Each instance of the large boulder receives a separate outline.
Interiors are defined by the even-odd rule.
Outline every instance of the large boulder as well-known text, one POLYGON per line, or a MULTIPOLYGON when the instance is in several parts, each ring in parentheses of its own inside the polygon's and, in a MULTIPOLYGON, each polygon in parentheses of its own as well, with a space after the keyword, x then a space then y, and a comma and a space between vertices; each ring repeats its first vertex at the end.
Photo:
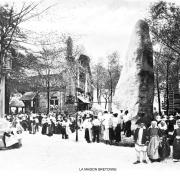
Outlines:
POLYGON ((153 116, 153 110, 154 88, 154 82, 153 59, 153 51, 149 33, 149 27, 147 23, 143 20, 139 20, 136 24, 130 41, 129 46, 124 64, 120 78, 117 85, 113 99, 114 103, 118 109, 128 110, 130 114, 131 119, 135 121, 137 120, 137 115, 142 113, 146 113, 145 114, 144 120, 147 125, 150 122, 153 116))

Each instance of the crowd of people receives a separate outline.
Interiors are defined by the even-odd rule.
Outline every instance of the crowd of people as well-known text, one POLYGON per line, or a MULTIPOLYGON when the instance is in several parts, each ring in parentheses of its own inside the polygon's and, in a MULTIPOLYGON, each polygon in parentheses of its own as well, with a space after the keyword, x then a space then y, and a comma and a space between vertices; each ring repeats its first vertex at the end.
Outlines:
POLYGON ((77 129, 84 130, 85 134, 85 138, 88 143, 93 142, 98 142, 103 141, 107 144, 112 144, 113 142, 118 143, 121 141, 121 132, 124 128, 124 134, 130 137, 131 131, 129 124, 130 120, 123 124, 122 122, 123 118, 127 120, 128 114, 127 110, 124 115, 122 111, 119 116, 117 113, 108 113, 106 110, 104 113, 100 113, 96 115, 91 111, 85 111, 83 112, 78 112, 77 115, 71 116, 67 114, 58 114, 54 113, 44 114, 37 114, 33 113, 25 114, 8 115, 4 118, 13 125, 19 124, 17 125, 21 126, 23 131, 27 131, 31 134, 41 133, 42 135, 53 136, 53 134, 61 134, 63 139, 68 139, 70 134, 74 132, 77 129), (77 117, 77 122, 75 121, 77 117))
MULTIPOLYGON (((88 143, 93 142, 98 142, 103 141, 107 144, 118 143, 121 141, 121 133, 123 122, 122 124, 123 116, 122 112, 118 117, 118 113, 108 113, 106 110, 104 113, 100 113, 97 115, 89 114, 84 116, 83 118, 84 120, 82 124, 82 127, 85 131, 85 138, 88 143)), ((126 129, 125 132, 127 129, 126 127, 126 129)))
POLYGON ((25 131, 29 133, 30 134, 34 134, 38 133, 44 135, 51 136, 54 134, 60 134, 62 135, 62 139, 68 139, 69 135, 75 131, 76 122, 74 117, 70 117, 70 116, 66 114, 62 114, 50 113, 48 115, 44 114, 37 114, 33 113, 25 114, 27 113, 11 115, 6 115, 5 118, 1 119, 0 124, 0 149, 4 148, 19 147, 22 145, 21 141, 22 137, 21 136, 23 131, 25 131))
POLYGON ((23 113, 25 114, 10 115, 6 116, 6 120, 14 124, 19 123, 22 127, 24 131, 28 131, 30 135, 31 134, 41 133, 43 135, 51 136, 54 134, 62 134, 62 138, 68 139, 68 134, 69 134, 75 131, 75 118, 72 116, 67 115, 69 114, 55 114, 57 113, 41 114, 31 113, 27 114, 23 113))
POLYGON ((82 125, 85 131, 85 138, 87 143, 94 142, 104 142, 111 145, 114 144, 118 144, 121 142, 122 136, 129 137, 133 137, 137 156, 137 161, 133 164, 137 164, 141 162, 141 158, 143 163, 147 163, 147 157, 152 162, 159 162, 164 160, 169 157, 172 152, 173 157, 173 161, 176 162, 180 161, 180 116, 178 113, 174 116, 172 115, 168 117, 166 115, 160 116, 158 115, 154 117, 150 124, 145 124, 145 114, 142 113, 140 114, 136 123, 136 129, 132 131, 131 121, 128 110, 123 112, 122 110, 118 113, 109 113, 106 111, 103 113, 98 114, 98 116, 94 115, 85 115, 82 125))
POLYGON ((165 115, 161 116, 157 115, 151 123, 150 127, 146 126, 143 119, 144 114, 141 115, 137 122, 138 127, 135 131, 134 136, 135 144, 135 148, 137 156, 137 161, 133 164, 137 164, 141 162, 141 158, 143 163, 147 163, 147 156, 151 162, 159 162, 164 160, 169 157, 172 152, 173 161, 175 162, 179 162, 180 160, 180 116, 178 113, 174 116, 172 115, 168 117, 165 115), (170 146, 172 146, 172 150, 171 148, 170 146))
POLYGON ((140 114, 136 123, 137 128, 132 130, 130 116, 128 110, 125 111, 121 110, 117 113, 109 112, 105 111, 102 113, 94 113, 91 111, 78 112, 75 116, 71 116, 67 114, 58 114, 54 113, 44 114, 36 114, 32 113, 28 114, 24 114, 10 115, 6 116, 6 119, 10 124, 9 128, 4 132, 2 139, 5 147, 8 146, 8 141, 6 142, 9 136, 20 134, 24 131, 26 131, 30 134, 36 134, 37 132, 43 135, 52 136, 55 134, 60 134, 63 139, 68 139, 71 133, 73 133, 77 129, 84 132, 84 137, 87 143, 96 142, 104 142, 105 144, 116 145, 120 144, 123 137, 134 137, 135 148, 137 156, 137 161, 133 164, 137 164, 141 162, 141 158, 143 163, 147 163, 147 157, 152 162, 159 162, 169 157, 172 152, 173 156, 173 159, 175 162, 180 161, 180 116, 178 113, 174 116, 170 116, 168 117, 165 115, 162 116, 156 115, 150 125, 145 124, 144 118, 145 114, 140 114), (172 149, 169 147, 172 146, 172 149))

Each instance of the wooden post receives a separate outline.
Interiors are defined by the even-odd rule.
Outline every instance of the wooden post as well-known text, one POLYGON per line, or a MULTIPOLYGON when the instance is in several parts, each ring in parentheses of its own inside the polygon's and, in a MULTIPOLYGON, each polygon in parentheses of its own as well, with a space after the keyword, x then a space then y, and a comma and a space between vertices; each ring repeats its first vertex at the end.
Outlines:
POLYGON ((5 114, 5 77, 2 73, 1 75, 0 84, 0 117, 3 118, 5 114))

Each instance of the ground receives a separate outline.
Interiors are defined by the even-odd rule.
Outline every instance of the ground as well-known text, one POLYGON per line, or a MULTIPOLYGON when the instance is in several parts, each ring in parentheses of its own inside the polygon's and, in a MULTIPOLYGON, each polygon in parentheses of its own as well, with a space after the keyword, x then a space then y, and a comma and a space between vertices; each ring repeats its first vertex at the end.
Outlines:
POLYGON ((146 179, 152 174, 166 175, 166 177, 171 177, 180 168, 180 163, 174 163, 171 158, 163 162, 159 163, 154 163, 142 164, 134 165, 133 163, 136 159, 134 148, 130 147, 126 147, 114 146, 106 145, 102 143, 86 143, 83 138, 83 134, 82 130, 79 134, 79 141, 75 143, 75 136, 73 133, 68 140, 61 139, 61 135, 55 135, 51 137, 39 134, 32 135, 25 132, 23 135, 23 145, 20 149, 4 150, 0 150, 0 179, 5 176, 5 179, 11 179, 15 177, 18 179, 39 179, 39 177, 46 179, 53 179, 51 178, 61 179, 62 175, 68 176, 72 176, 76 175, 80 176, 88 175, 88 177, 96 175, 97 178, 98 174, 100 176, 108 175, 117 176, 124 176, 131 179, 140 172, 146 176, 146 179), (97 168, 116 168, 115 172, 108 169, 101 170, 97 168), (87 171, 81 168, 94 168, 87 171))

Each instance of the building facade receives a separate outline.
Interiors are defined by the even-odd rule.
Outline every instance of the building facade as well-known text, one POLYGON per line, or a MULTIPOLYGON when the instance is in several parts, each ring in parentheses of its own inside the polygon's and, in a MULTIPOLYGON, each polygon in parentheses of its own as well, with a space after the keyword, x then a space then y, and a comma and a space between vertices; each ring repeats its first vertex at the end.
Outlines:
POLYGON ((22 93, 22 97, 19 99, 24 102, 25 106, 25 112, 44 113, 48 113, 48 107, 49 111, 58 112, 56 113, 66 112, 70 114, 74 114, 77 110, 80 111, 90 109, 92 105, 93 97, 93 91, 92 78, 90 66, 90 60, 88 56, 84 55, 80 55, 77 61, 72 62, 73 64, 73 73, 69 66, 59 74, 51 74, 49 78, 36 76, 30 77, 26 80, 25 89, 23 89, 23 84, 20 88, 20 92, 22 93), (49 89, 47 86, 47 78, 49 81, 49 89), (49 101, 49 107, 48 106, 48 99, 49 101), (76 78, 74 75, 75 72, 76 78))
POLYGON ((70 68, 68 72, 69 80, 67 85, 66 98, 66 106, 74 105, 74 108, 79 111, 88 110, 92 107, 93 97, 93 89, 92 76, 90 66, 90 59, 88 56, 81 54, 79 57, 78 61, 75 63, 72 59, 69 63, 69 67, 73 67, 75 67, 75 71, 72 72, 70 68))

